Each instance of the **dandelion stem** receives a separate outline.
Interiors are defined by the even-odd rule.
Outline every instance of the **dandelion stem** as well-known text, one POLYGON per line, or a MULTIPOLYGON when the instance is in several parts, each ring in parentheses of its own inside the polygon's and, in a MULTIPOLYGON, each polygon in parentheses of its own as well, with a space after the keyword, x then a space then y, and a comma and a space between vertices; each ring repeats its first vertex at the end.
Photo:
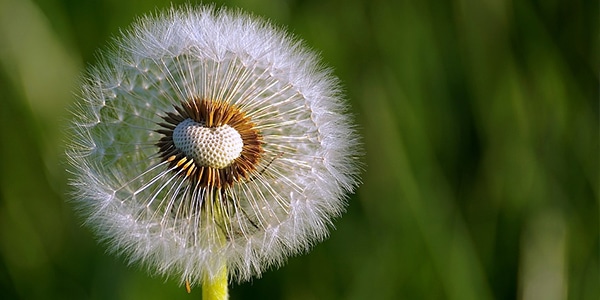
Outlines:
POLYGON ((202 300, 228 300, 228 279, 227 268, 225 263, 215 278, 204 278, 202 285, 202 300))
MULTIPOLYGON (((217 275, 211 278, 209 275, 205 275, 202 282, 202 300, 228 300, 228 273, 226 260, 221 260, 221 265, 217 275)), ((211 201, 211 204, 215 204, 211 210, 210 210, 214 219, 217 224, 221 224, 226 221, 224 207, 218 204, 222 200, 220 192, 213 195, 215 201, 211 201)), ((226 241, 226 236, 221 227, 221 230, 215 230, 218 242, 222 245, 225 245, 226 241)))

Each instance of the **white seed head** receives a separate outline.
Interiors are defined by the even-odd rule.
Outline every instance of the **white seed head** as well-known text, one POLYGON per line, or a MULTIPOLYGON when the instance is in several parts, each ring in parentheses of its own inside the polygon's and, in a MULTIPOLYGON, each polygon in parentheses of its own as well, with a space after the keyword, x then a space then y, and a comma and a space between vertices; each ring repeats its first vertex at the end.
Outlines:
POLYGON ((206 166, 221 169, 231 164, 235 159, 239 157, 242 151, 243 143, 241 136, 236 130, 228 125, 210 128, 201 123, 196 122, 188 118, 177 125, 173 132, 173 144, 187 156, 193 158, 196 163, 202 166, 206 166))
POLYGON ((131 261, 145 265, 153 272, 197 284, 205 278, 214 278, 226 264, 232 281, 246 281, 272 266, 280 266, 288 256, 304 252, 326 237, 334 219, 345 210, 347 195, 359 185, 361 141, 347 112, 347 106, 336 79, 328 69, 323 69, 317 56, 300 42, 264 21, 240 12, 203 7, 193 8, 187 6, 143 18, 136 22, 116 43, 87 74, 74 110, 71 137, 67 152, 73 175, 74 201, 100 239, 108 243, 112 251, 122 254, 131 261))

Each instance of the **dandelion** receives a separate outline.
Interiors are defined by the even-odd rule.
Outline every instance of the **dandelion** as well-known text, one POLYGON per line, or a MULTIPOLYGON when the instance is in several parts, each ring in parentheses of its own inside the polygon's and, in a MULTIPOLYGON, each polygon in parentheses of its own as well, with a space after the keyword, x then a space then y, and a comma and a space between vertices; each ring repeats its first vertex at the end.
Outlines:
POLYGON ((88 72, 74 110, 71 136, 67 152, 73 175, 74 201, 98 236, 112 251, 125 256, 130 262, 144 265, 153 273, 175 277, 189 289, 193 285, 202 284, 205 297, 227 298, 227 280, 242 282, 259 275, 269 267, 281 265, 287 256, 304 252, 327 236, 333 220, 344 211, 347 195, 358 186, 360 142, 346 108, 337 80, 330 71, 321 67, 318 57, 301 43, 266 22, 238 11, 190 6, 141 18, 115 42, 115 47, 101 55, 100 62, 88 72))

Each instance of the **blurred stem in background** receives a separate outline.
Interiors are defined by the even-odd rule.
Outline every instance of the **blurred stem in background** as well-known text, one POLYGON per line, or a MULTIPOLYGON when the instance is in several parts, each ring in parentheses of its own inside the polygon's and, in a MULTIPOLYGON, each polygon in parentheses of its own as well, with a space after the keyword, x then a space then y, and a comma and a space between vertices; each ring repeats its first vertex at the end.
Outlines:
MULTIPOLYGON (((250 283, 231 287, 231 299, 273 298, 290 299, 597 299, 600 295, 598 198, 599 192, 598 1, 391 1, 313 1, 240 1, 226 2, 283 24, 319 51, 342 79, 364 134, 367 150, 365 184, 351 200, 347 213, 336 222, 330 239, 304 256, 291 259, 286 266, 250 283)), ((110 1, 92 2, 49 0, 0 0, 0 247, 0 299, 96 298, 107 299, 190 299, 183 288, 164 278, 149 278, 138 266, 127 268, 121 260, 105 255, 65 200, 67 175, 61 162, 62 125, 82 66, 94 62, 95 49, 105 47, 109 38, 139 15, 170 5, 168 1, 110 1)))

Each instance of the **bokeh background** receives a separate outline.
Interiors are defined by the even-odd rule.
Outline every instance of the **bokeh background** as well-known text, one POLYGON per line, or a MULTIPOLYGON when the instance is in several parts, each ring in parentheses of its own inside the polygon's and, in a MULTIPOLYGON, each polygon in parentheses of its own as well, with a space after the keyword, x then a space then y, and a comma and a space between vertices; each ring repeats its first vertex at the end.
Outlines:
MULTIPOLYGON (((310 253, 290 259, 284 267, 266 272, 262 278, 230 288, 231 299, 596 299, 600 297, 599 260, 599 69, 598 1, 500 1, 456 0, 452 1, 312 0, 265 1, 254 0, 216 2, 251 11, 289 29, 319 51, 343 82, 363 137, 366 151, 363 184, 352 198, 346 214, 338 220, 329 240, 315 246, 310 253)), ((171 279, 151 277, 137 266, 128 266, 122 257, 108 256, 66 201, 68 175, 63 162, 64 127, 81 72, 96 61, 95 54, 139 15, 171 6, 170 1, 0 0, 0 299, 200 299, 200 288, 189 295, 171 279)))

